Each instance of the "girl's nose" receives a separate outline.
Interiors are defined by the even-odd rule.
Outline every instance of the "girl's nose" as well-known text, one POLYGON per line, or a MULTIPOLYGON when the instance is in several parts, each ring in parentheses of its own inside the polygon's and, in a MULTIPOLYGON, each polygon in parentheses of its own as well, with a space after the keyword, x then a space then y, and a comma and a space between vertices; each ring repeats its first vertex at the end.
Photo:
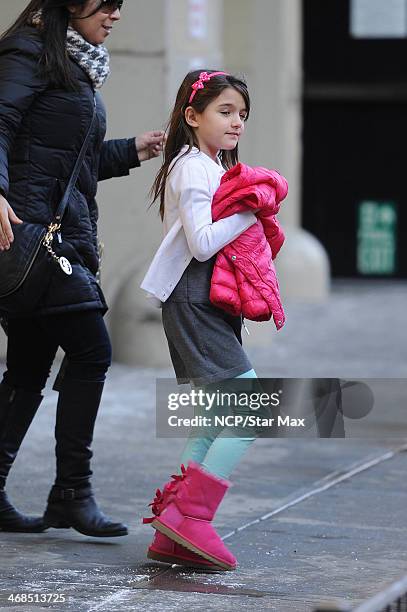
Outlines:
POLYGON ((233 118, 233 126, 240 127, 242 126, 244 122, 241 116, 239 115, 235 115, 233 118))

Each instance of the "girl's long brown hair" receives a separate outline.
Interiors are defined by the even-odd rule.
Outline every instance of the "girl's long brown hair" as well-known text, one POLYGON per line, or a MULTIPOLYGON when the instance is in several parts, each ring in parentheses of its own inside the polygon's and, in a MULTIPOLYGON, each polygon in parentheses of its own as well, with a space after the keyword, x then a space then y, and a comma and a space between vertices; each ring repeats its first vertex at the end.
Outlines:
MULTIPOLYGON (((238 91, 243 97, 247 111, 246 120, 250 111, 250 99, 246 83, 242 79, 229 75, 218 75, 205 82, 203 89, 198 90, 192 102, 188 103, 192 92, 192 84, 198 80, 201 72, 206 71, 209 75, 216 70, 203 69, 189 72, 186 76, 178 91, 174 108, 166 129, 167 139, 164 151, 164 160, 162 166, 157 174, 150 193, 153 204, 159 197, 160 201, 160 215, 162 220, 164 215, 164 202, 166 181, 175 164, 170 168, 172 162, 184 145, 188 145, 188 149, 181 157, 187 155, 195 145, 199 150, 199 144, 196 138, 194 130, 185 120, 185 110, 190 105, 197 113, 202 113, 210 103, 215 99, 227 88, 231 87, 238 91)), ((220 153, 220 160, 226 170, 232 167, 238 162, 238 145, 234 150, 227 151, 223 149, 220 153)))

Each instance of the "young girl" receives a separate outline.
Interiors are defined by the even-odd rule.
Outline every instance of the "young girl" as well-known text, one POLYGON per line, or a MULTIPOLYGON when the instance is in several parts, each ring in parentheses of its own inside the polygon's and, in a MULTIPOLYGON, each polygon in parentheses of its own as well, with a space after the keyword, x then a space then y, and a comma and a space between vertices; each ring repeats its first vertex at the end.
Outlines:
MULTIPOLYGON (((216 71, 193 71, 186 76, 179 90, 169 124, 163 164, 156 178, 152 191, 155 200, 160 199, 160 211, 164 227, 164 238, 142 283, 142 288, 161 302, 163 324, 174 369, 179 383, 190 382, 194 385, 216 386, 219 382, 236 378, 257 378, 253 368, 242 347, 241 333, 242 319, 212 305, 209 298, 212 273, 217 253, 257 221, 256 215, 250 211, 239 212, 213 223, 211 211, 212 200, 224 173, 238 163, 238 144, 250 112, 250 98, 245 82, 224 72, 216 71)), ((211 524, 214 514, 230 483, 226 480, 256 437, 243 431, 238 435, 220 434, 208 428, 201 437, 190 436, 181 458, 181 475, 174 475, 172 481, 166 484, 162 493, 158 489, 152 508, 155 518, 146 520, 158 531, 147 553, 150 558, 171 563, 228 570, 236 568, 236 559, 223 543, 211 524)))

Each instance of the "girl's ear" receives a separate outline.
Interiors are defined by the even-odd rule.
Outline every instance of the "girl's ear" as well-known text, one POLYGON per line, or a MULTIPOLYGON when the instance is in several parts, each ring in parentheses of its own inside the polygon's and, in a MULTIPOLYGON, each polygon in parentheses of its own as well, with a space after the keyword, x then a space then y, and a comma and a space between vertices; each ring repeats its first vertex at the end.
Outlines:
POLYGON ((194 110, 192 106, 188 106, 184 113, 186 123, 190 126, 195 128, 199 127, 199 123, 197 120, 197 114, 195 110, 194 110))

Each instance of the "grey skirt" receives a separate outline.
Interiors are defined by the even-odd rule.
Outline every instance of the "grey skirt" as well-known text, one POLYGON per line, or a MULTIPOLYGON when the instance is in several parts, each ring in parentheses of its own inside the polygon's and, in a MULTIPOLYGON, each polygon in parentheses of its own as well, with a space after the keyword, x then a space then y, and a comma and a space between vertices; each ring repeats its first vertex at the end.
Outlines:
POLYGON ((162 319, 172 362, 178 383, 207 384, 238 376, 253 368, 242 347, 242 339, 241 335, 242 323, 241 317, 233 316, 211 304, 209 296, 211 278, 216 256, 205 262, 191 261, 170 297, 162 305, 162 319))

